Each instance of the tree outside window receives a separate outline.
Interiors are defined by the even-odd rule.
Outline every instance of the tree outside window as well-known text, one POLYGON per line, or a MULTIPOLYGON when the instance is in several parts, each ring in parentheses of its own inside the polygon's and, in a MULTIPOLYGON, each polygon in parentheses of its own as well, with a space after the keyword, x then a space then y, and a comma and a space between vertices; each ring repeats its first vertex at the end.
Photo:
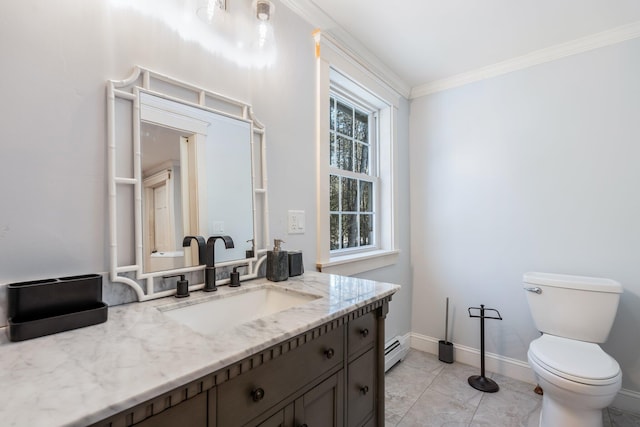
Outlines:
POLYGON ((374 246, 375 242, 375 203, 374 199, 376 178, 373 174, 375 163, 371 160, 376 151, 372 140, 374 115, 337 96, 330 96, 330 177, 330 250, 335 251, 374 246))

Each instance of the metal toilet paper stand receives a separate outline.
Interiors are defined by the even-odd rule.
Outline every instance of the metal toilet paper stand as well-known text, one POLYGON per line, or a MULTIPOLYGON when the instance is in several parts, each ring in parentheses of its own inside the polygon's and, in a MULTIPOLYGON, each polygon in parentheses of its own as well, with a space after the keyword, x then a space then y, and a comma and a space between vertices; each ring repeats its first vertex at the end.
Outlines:
POLYGON ((481 391, 493 393, 499 390, 498 384, 494 381, 485 377, 485 347, 484 343, 485 339, 484 328, 484 319, 492 319, 503 320, 497 309, 486 308, 482 303, 479 307, 469 307, 468 309, 469 317, 476 318, 480 318, 481 348, 481 375, 476 375, 468 377, 468 383, 474 388, 481 391), (497 317, 484 315, 486 311, 496 312, 497 317), (479 314, 472 314, 471 310, 479 310, 479 314))

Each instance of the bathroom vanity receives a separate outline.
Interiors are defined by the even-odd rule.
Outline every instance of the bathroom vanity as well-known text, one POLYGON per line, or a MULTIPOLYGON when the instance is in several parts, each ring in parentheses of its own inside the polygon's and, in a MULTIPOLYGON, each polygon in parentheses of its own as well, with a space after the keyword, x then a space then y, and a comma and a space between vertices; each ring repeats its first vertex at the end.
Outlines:
POLYGON ((178 425, 201 426, 369 426, 382 425, 384 417, 384 320, 392 295, 400 286, 361 279, 308 272, 303 275, 277 284, 261 279, 244 282, 240 288, 221 287, 214 295, 195 291, 187 301, 169 298, 111 307, 107 323, 13 344, 3 337, 0 346, 0 356, 3 361, 0 418, 9 426, 43 425, 58 426, 173 426, 178 425), (257 288, 314 296, 307 302, 239 324, 231 318, 197 331, 166 314, 187 305, 200 305, 211 299, 232 301, 238 294, 251 292, 257 288))
MULTIPOLYGON (((9 342, 5 333, 0 333, 0 425, 5 426, 190 426, 375 426, 384 424, 384 321, 391 297, 400 286, 368 280, 311 272, 277 283, 257 278, 269 243, 264 126, 254 118, 250 105, 136 66, 129 78, 107 82, 110 285, 113 292, 134 293, 138 302, 111 306, 106 323, 19 342, 9 342), (236 240, 214 259, 212 246, 209 267, 246 268, 241 287, 221 286, 216 293, 194 292, 204 288, 201 249, 184 245, 183 236, 212 236, 224 233, 236 240), (169 209, 159 222, 151 212, 157 198, 169 209), (190 291, 190 297, 176 299, 176 277, 180 277, 182 297, 190 291)), ((220 286, 230 282, 220 277, 220 286)))

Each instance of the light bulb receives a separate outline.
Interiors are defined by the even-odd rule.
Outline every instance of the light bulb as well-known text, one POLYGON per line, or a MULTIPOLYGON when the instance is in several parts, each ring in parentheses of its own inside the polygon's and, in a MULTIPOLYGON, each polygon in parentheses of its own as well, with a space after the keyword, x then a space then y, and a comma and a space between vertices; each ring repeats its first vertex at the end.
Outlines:
POLYGON ((269 32, 269 26, 268 22, 262 20, 259 24, 258 29, 258 33, 259 37, 258 44, 260 48, 263 48, 267 40, 267 39, 269 32))
POLYGON ((256 4, 256 15, 258 19, 258 20, 263 21, 261 22, 267 21, 270 19, 271 11, 272 6, 270 2, 265 0, 258 0, 256 4))

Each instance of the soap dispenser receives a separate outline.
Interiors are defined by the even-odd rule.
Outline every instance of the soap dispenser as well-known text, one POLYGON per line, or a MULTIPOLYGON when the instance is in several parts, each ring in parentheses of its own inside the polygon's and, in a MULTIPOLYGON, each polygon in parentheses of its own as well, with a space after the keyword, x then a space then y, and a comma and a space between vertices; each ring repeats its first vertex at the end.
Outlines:
POLYGON ((279 239, 274 239, 274 247, 272 251, 267 251, 267 257, 266 276, 268 280, 277 282, 287 280, 289 276, 288 253, 287 251, 282 251, 280 245, 285 242, 279 239))

